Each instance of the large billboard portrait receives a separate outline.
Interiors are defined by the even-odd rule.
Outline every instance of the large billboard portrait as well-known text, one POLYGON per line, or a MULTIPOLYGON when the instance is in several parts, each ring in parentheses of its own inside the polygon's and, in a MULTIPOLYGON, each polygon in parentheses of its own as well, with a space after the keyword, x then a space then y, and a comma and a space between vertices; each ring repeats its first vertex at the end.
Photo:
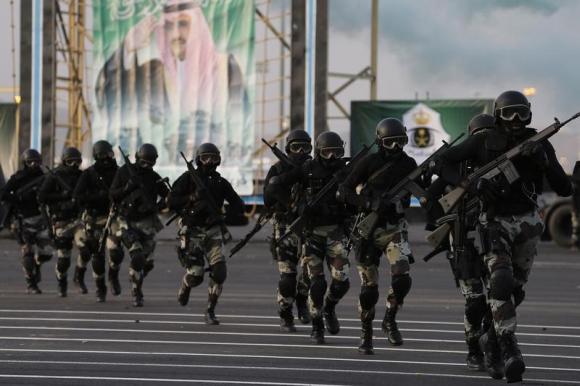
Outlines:
POLYGON ((223 162, 219 170, 241 194, 252 194, 252 173, 251 156, 254 146, 253 116, 255 75, 254 70, 254 48, 255 34, 253 1, 239 0, 94 0, 93 4, 94 22, 94 72, 93 140, 106 139, 132 155, 142 143, 152 143, 157 147, 159 154, 157 169, 160 174, 175 179, 185 168, 180 154, 182 150, 190 159, 201 142, 213 142, 221 149, 223 162))

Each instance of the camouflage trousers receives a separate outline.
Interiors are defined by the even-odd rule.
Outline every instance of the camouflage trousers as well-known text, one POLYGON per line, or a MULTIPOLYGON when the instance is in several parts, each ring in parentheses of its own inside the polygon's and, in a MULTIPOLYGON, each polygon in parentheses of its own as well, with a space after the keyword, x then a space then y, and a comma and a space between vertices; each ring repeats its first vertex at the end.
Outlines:
POLYGON ((527 281, 537 252, 537 245, 543 231, 543 224, 538 213, 534 211, 523 215, 511 216, 498 216, 489 220, 484 212, 479 218, 479 230, 483 249, 485 253, 484 259, 489 275, 489 301, 496 331, 499 335, 509 332, 515 332, 517 325, 516 313, 515 308, 523 301, 525 294, 523 287, 527 281))
POLYGON ((191 227, 183 224, 180 219, 178 237, 179 235, 179 245, 177 249, 179 261, 186 270, 183 280, 183 284, 188 287, 196 287, 203 283, 206 260, 209 267, 209 273, 208 294, 216 299, 221 295, 227 273, 226 264, 226 259, 223 253, 224 245, 220 228, 217 224, 209 228, 203 227, 191 227))
POLYGON ((486 330, 482 324, 488 309, 485 292, 486 284, 482 277, 477 278, 459 279, 458 280, 460 290, 465 300, 464 327, 466 341, 469 342, 477 340, 481 334, 482 330, 486 330))
POLYGON ((310 283, 308 302, 311 315, 314 319, 321 316, 325 293, 327 301, 336 303, 345 295, 348 290, 350 285, 349 278, 349 270, 350 264, 347 255, 345 244, 346 236, 342 225, 315 226, 305 237, 305 241, 303 245, 303 262, 306 266, 310 283), (326 294, 327 284, 324 274, 324 268, 325 262, 330 271, 331 277, 331 284, 326 294))
POLYGON ((40 266, 51 259, 53 253, 47 225, 42 216, 38 215, 33 217, 25 218, 15 221, 11 225, 11 232, 15 235, 18 242, 21 246, 22 266, 27 283, 36 282, 40 281, 40 266))
POLYGON ((107 216, 91 216, 88 212, 84 212, 81 218, 82 224, 80 231, 76 233, 75 242, 79 249, 79 256, 77 260, 77 267, 82 268, 86 268, 87 264, 92 260, 93 277, 96 279, 104 279, 106 263, 105 258, 105 249, 109 251, 109 265, 110 269, 118 271, 124 256, 120 238, 116 236, 119 226, 116 220, 112 221, 108 236, 106 242, 106 246, 103 251, 99 253, 99 243, 102 236, 107 219, 107 216))
POLYGON ((56 251, 57 260, 55 269, 57 280, 64 280, 67 278, 68 270, 71 264, 71 259, 73 246, 76 242, 78 239, 80 231, 81 233, 80 221, 76 219, 68 219, 64 220, 57 220, 53 221, 53 244, 56 251))
POLYGON ((277 302, 281 310, 292 308, 295 299, 298 295, 304 299, 308 297, 310 282, 308 274, 307 266, 301 258, 301 251, 300 238, 293 234, 278 243, 279 238, 286 232, 287 224, 276 220, 273 225, 273 236, 271 240, 271 250, 277 262, 280 278, 277 291, 277 302))
POLYGON ((359 298, 359 314, 362 320, 366 320, 374 314, 374 308, 379 296, 378 288, 380 259, 384 254, 390 267, 391 283, 387 293, 386 302, 388 308, 394 305, 402 305, 405 297, 410 290, 411 280, 409 274, 412 255, 408 240, 408 222, 402 218, 397 224, 388 224, 376 228, 369 240, 358 240, 356 249, 357 270, 361 280, 361 292, 359 298))
MULTIPOLYGON (((136 221, 132 220, 128 220, 121 216, 117 217, 117 225, 113 237, 121 240, 128 252, 131 259, 129 270, 129 277, 134 289, 140 289, 144 278, 154 267, 153 253, 156 245, 155 236, 163 227, 157 215, 152 215, 136 221)), ((108 239, 108 246, 111 244, 108 239)))

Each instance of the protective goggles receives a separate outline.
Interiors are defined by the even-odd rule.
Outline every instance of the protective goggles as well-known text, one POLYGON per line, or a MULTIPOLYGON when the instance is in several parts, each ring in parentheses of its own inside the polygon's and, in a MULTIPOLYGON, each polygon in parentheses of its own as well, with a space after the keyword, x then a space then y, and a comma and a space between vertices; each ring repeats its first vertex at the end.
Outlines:
POLYGON ((342 147, 329 147, 325 148, 321 148, 319 151, 320 156, 324 159, 338 159, 343 157, 344 155, 344 148, 342 147))
POLYGON ((64 165, 65 165, 69 167, 78 167, 81 165, 82 161, 81 159, 68 159, 64 161, 64 165))
POLYGON ((308 142, 293 142, 288 145, 288 148, 291 153, 300 154, 307 154, 311 152, 312 150, 312 145, 308 142))
POLYGON ((381 147, 391 150, 395 149, 396 147, 401 148, 403 148, 408 142, 408 137, 406 136, 397 136, 395 137, 388 137, 380 138, 380 143, 381 147))
POLYGON ((34 159, 32 160, 28 160, 24 161, 24 164, 28 167, 35 167, 40 165, 42 161, 34 159))
POLYGON ((103 160, 110 159, 114 158, 114 153, 112 152, 101 152, 103 153, 98 153, 94 155, 95 160, 103 160))
POLYGON ((139 159, 137 162, 140 167, 145 168, 153 168, 154 164, 155 166, 155 161, 151 161, 144 159, 139 159))
POLYGON ((525 105, 511 105, 500 108, 495 111, 499 112, 498 116, 503 120, 508 121, 513 121, 517 116, 521 122, 526 121, 531 118, 531 112, 529 106, 525 105))
POLYGON ((199 155, 199 162, 204 165, 215 165, 220 163, 221 161, 221 157, 219 154, 213 153, 204 153, 199 155))

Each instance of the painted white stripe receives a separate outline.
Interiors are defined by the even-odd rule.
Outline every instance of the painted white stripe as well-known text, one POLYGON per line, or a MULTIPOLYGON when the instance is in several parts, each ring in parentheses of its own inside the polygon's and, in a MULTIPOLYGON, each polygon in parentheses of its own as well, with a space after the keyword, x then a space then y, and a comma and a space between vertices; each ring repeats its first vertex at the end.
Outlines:
POLYGON ((102 377, 80 376, 68 376, 38 375, 1 374, 0 373, 0 378, 11 379, 49 379, 72 380, 99 380, 108 381, 131 382, 160 382, 171 383, 212 384, 232 384, 255 385, 268 385, 309 386, 313 385, 318 386, 338 386, 335 384, 319 384, 305 383, 271 382, 249 381, 217 380, 204 380, 182 379, 160 378, 139 378, 117 377, 102 377))
MULTIPOLYGON (((298 333, 293 334, 287 333, 263 333, 216 331, 194 331, 172 330, 134 329, 102 328, 90 328, 70 327, 58 326, 60 327, 46 326, 12 326, 0 325, 0 329, 27 330, 81 331, 90 332, 111 332, 134 333, 175 334, 204 335, 243 336, 295 338, 294 337, 302 338, 305 336, 298 333)), ((435 330, 421 329, 407 329, 401 328, 400 330, 405 332, 422 332, 445 333, 453 333, 464 334, 464 331, 435 330)), ((580 335, 535 334, 525 333, 518 333, 518 336, 551 337, 580 338, 580 335)), ((447 343, 461 342, 463 341, 439 339, 413 339, 416 341, 429 341, 447 343)), ((352 336, 336 335, 332 338, 343 339, 361 339, 357 336, 352 336)), ((578 345, 561 345, 562 347, 575 348, 580 348, 578 345)), ((378 334, 380 337, 380 329, 374 329, 378 334)), ((553 345, 548 345, 545 347, 550 347, 553 345)), ((554 347, 559 347, 559 345, 554 345, 554 347)), ((414 341, 411 337, 409 340, 414 341)))
MULTIPOLYGON (((93 338, 71 338, 37 337, 10 337, 0 336, 0 341, 4 340, 9 341, 41 341, 58 342, 109 343, 154 344, 183 345, 188 345, 246 347, 263 347, 286 348, 328 349, 333 350, 353 350, 354 346, 334 345, 316 345, 312 344, 308 345, 296 344, 253 343, 245 342, 228 342, 196 341, 153 340, 115 339, 93 338)), ((461 350, 438 350, 385 347, 375 347, 374 351, 416 352, 446 354, 456 354, 465 355, 465 351, 461 350)), ((580 360, 580 356, 557 355, 545 354, 530 354, 526 353, 526 357, 552 358, 580 360)))
MULTIPOLYGON (((331 373, 349 373, 370 374, 385 375, 389 374, 394 375, 418 375, 467 378, 478 379, 490 379, 486 376, 437 373, 425 373, 376 370, 342 369, 291 367, 255 366, 212 365, 180 364, 139 363, 99 362, 71 361, 39 361, 17 360, 0 360, 0 363, 39 364, 74 365, 89 366, 126 367, 150 367, 173 368, 190 368, 213 369, 251 370, 274 371, 316 372, 331 373)), ((579 369, 556 368, 532 367, 527 366, 527 369, 556 371, 580 371, 579 369)), ((465 367, 465 364, 460 363, 454 364, 450 363, 445 365, 465 367)), ((526 382, 545 381, 543 380, 526 378, 526 382)), ((561 380, 564 382, 573 382, 571 381, 561 380)), ((401 361, 393 361, 392 362, 398 363, 401 361)), ((432 364, 428 362, 424 364, 432 364)))
MULTIPOLYGON (((203 317, 203 314, 191 313, 164 313, 142 312, 126 312, 104 311, 51 310, 34 310, 0 309, 0 313, 38 313, 61 314, 80 314, 113 315, 148 316, 175 316, 188 318, 197 317, 203 317)), ((541 325, 518 324, 518 328, 562 329, 580 330, 580 326, 541 325)), ((279 320, 279 316, 249 315, 219 314, 220 318, 258 319, 272 319, 279 320)), ((463 327, 463 322, 433 321, 428 321, 406 320, 402 319, 397 321, 400 323, 423 324, 457 325, 463 327)), ((349 322, 355 322, 360 323, 360 320, 355 318, 339 318, 340 321, 349 322)))

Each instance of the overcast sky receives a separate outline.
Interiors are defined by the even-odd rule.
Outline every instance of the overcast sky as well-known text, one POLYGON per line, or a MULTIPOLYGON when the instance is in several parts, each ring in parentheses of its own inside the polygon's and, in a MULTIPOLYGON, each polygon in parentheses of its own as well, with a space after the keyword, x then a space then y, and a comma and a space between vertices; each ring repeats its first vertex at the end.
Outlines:
MULTIPOLYGON (((423 98, 428 90, 431 99, 450 98, 493 98, 505 90, 534 86, 538 94, 531 98, 535 127, 545 127, 554 116, 564 118, 580 110, 580 0, 379 0, 379 62, 378 89, 379 99, 414 99, 416 92, 423 98)), ((357 73, 370 63, 370 0, 329 0, 330 18, 329 45, 329 71, 357 73)), ((12 86, 10 52, 11 41, 10 24, 10 1, 0 0, 0 52, 4 58, 0 72, 0 87, 12 86)), ((570 136, 580 132, 580 122, 570 126, 555 142, 560 153, 579 159, 580 143, 576 140, 570 141, 570 136)), ((368 82, 360 81, 340 95, 340 100, 348 107, 350 100, 369 99, 368 82)), ((346 132, 348 121, 331 121, 331 128, 346 132)), ((330 90, 336 87, 344 80, 330 79, 330 90)), ((328 115, 339 116, 338 111, 330 106, 328 115)), ((10 96, 3 93, 1 100, 6 101, 10 96)), ((14 3, 19 7, 19 0, 14 3)))

